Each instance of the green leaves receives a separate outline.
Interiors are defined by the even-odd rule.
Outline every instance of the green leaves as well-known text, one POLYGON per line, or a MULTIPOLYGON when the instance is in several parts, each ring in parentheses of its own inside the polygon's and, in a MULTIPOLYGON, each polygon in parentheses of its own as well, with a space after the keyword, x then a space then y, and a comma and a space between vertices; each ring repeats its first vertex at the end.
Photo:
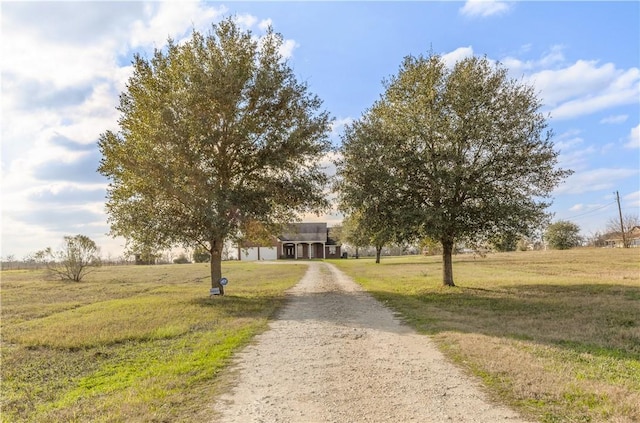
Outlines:
POLYGON ((404 236, 427 236, 448 244, 465 239, 488 239, 496 234, 526 235, 542 225, 548 217, 545 212, 551 191, 572 172, 557 168, 557 153, 553 148, 545 117, 539 111, 541 104, 531 87, 509 79, 505 68, 493 65, 487 58, 465 58, 449 69, 439 55, 409 57, 404 60, 399 72, 385 83, 386 93, 344 134, 342 150, 343 159, 337 163, 339 180, 337 184, 341 209, 348 211, 360 210, 367 216, 371 207, 383 208, 392 217, 387 219, 388 225, 396 225, 395 233, 404 236))
POLYGON ((328 151, 329 114, 321 110, 321 100, 307 92, 307 86, 297 82, 292 71, 279 53, 282 37, 270 30, 260 39, 240 30, 231 18, 213 26, 210 33, 202 34, 195 31, 189 41, 178 45, 170 39, 166 50, 157 50, 150 61, 136 55, 133 74, 120 101, 120 132, 104 132, 98 143, 103 155, 99 171, 111 180, 108 191, 107 207, 112 234, 125 237, 138 252, 153 251, 178 244, 203 247, 211 255, 211 279, 214 286, 221 277, 221 253, 225 240, 240 238, 247 222, 256 222, 270 228, 294 220, 302 212, 324 210, 328 205, 324 195, 327 179, 320 167, 321 156, 328 151))
POLYGON ((134 72, 120 101, 120 132, 107 131, 100 137, 99 146, 103 155, 99 171, 110 179, 107 206, 113 235, 121 235, 136 243, 161 247, 179 244, 204 246, 210 252, 226 239, 238 237, 245 222, 256 221, 268 225, 294 219, 297 213, 322 210, 328 205, 323 193, 327 180, 318 163, 329 147, 328 135, 330 120, 328 114, 320 109, 321 101, 307 91, 306 85, 297 82, 292 71, 279 53, 282 37, 270 30, 260 39, 240 30, 231 18, 212 27, 211 32, 206 34, 195 32, 187 43, 177 44, 170 39, 166 49, 156 51, 150 61, 136 55, 133 65, 134 72))
POLYGON ((562 250, 568 249, 581 245, 582 239, 579 234, 580 233, 580 229, 578 225, 572 222, 564 220, 560 220, 548 226, 545 234, 545 238, 551 248, 562 250))

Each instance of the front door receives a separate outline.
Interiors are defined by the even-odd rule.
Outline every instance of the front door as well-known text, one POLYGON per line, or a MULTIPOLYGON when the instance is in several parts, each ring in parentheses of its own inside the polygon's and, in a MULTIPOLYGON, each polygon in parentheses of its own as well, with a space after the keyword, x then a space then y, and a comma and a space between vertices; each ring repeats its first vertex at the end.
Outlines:
POLYGON ((290 259, 295 258, 295 246, 292 244, 288 244, 284 245, 284 254, 285 258, 290 259))

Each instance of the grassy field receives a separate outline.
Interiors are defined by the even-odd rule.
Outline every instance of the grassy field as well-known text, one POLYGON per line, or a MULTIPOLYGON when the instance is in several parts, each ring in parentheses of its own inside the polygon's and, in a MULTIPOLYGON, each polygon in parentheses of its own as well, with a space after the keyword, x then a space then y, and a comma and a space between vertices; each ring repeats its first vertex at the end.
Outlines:
MULTIPOLYGON (((208 298, 208 265, 131 266, 102 268, 79 283, 45 281, 43 271, 6 270, 1 272, 2 340, 1 422, 51 421, 62 422, 207 422, 213 415, 212 404, 226 381, 220 376, 232 353, 265 328, 267 321, 283 303, 283 292, 301 278, 307 266, 227 263, 223 273, 230 279, 227 297, 208 298)), ((369 259, 333 261, 387 305, 402 314, 407 323, 436 340, 448 357, 483 380, 494 400, 512 405, 534 420, 545 422, 640 422, 640 250, 584 250, 491 254, 484 258, 461 255, 454 257, 454 275, 458 288, 442 288, 440 257, 384 258, 379 266, 369 259)))
POLYGON ((436 340, 447 356, 470 372, 480 377, 495 400, 512 406, 531 418, 543 422, 640 422, 640 249, 586 249, 582 250, 527 252, 491 254, 484 259, 462 254, 454 257, 454 279, 459 287, 447 288, 441 286, 442 270, 440 257, 383 258, 379 265, 368 259, 335 261, 334 263, 382 301, 402 315, 407 323, 436 340))
POLYGON ((283 291, 295 284, 305 272, 306 265, 285 265, 236 263, 223 264, 224 275, 230 280, 226 296, 209 298, 208 264, 105 267, 89 275, 80 283, 45 280, 44 271, 6 270, 1 273, 2 316, 1 419, 5 422, 184 422, 208 421, 212 414, 212 407, 222 382, 218 376, 233 352, 266 328, 267 320, 283 303, 283 291))

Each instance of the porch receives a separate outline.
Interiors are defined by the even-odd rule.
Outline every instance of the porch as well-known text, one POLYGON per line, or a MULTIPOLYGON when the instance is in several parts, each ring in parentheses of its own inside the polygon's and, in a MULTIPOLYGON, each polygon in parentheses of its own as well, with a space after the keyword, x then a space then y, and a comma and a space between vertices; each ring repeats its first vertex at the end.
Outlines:
POLYGON ((281 249, 279 257, 283 259, 325 259, 325 243, 317 242, 308 242, 290 241, 282 243, 281 249))

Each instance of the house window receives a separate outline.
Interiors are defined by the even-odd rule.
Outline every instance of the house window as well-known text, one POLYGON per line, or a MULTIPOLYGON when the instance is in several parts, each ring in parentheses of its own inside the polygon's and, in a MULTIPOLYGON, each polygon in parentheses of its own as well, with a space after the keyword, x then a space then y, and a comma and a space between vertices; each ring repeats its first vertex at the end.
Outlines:
POLYGON ((331 255, 335 255, 336 253, 336 246, 329 246, 329 254, 331 255))

